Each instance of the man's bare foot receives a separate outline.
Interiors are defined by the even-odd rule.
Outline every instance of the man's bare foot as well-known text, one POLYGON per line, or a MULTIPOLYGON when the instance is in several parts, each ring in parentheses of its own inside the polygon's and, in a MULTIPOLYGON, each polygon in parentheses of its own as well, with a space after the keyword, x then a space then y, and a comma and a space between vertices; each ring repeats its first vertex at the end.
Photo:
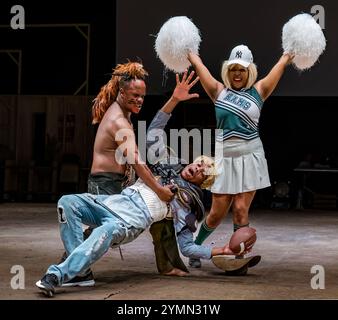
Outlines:
POLYGON ((166 273, 163 273, 163 275, 172 276, 186 276, 188 273, 184 271, 177 268, 173 268, 172 270, 166 273))

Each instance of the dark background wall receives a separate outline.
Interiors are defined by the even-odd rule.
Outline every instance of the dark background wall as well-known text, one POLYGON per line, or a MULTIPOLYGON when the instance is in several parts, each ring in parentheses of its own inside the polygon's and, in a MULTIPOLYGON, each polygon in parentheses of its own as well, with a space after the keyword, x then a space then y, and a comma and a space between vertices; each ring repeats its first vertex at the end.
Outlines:
MULTIPOLYGON (((115 64, 115 24, 116 16, 115 1, 106 1, 100 0, 88 3, 80 3, 76 1, 36 1, 32 0, 26 1, 0 1, 0 24, 8 26, 13 16, 10 12, 11 6, 19 4, 25 8, 25 18, 27 27, 23 30, 14 30, 8 27, 0 29, 0 49, 22 49, 22 94, 73 94, 83 81, 85 77, 86 67, 86 40, 75 27, 53 27, 51 25, 90 24, 89 94, 94 95, 105 82, 109 79, 112 69, 115 64), (47 24, 51 27, 38 27, 39 24, 47 24)), ((1 54, 0 59, 1 72, 0 81, 0 94, 16 93, 16 68, 11 60, 1 54)))
MULTIPOLYGON (((338 5, 333 1, 286 1, 279 3, 262 0, 235 2, 215 1, 211 6, 194 1, 116 1, 96 1, 89 4, 72 1, 25 1, 1 1, 0 6, 0 68, 0 99, 5 96, 11 104, 0 104, 0 160, 2 164, 0 179, 5 179, 4 162, 9 160, 27 177, 21 183, 21 191, 29 185, 29 162, 39 160, 47 161, 43 155, 51 147, 49 133, 53 134, 61 147, 53 160, 60 163, 69 150, 86 149, 78 155, 83 177, 78 191, 85 191, 85 178, 90 166, 92 145, 96 128, 90 127, 90 101, 110 78, 113 65, 129 59, 141 59, 149 72, 148 91, 144 107, 136 120, 149 121, 172 91, 174 75, 169 72, 166 84, 162 85, 164 67, 157 57, 153 48, 155 37, 161 26, 170 16, 183 15, 190 16, 200 29, 202 36, 201 55, 212 72, 218 78, 221 64, 233 46, 239 43, 247 43, 253 51, 260 77, 266 74, 281 54, 281 30, 284 23, 293 16, 301 12, 310 12, 312 5, 322 5, 325 10, 325 35, 327 39, 327 49, 318 63, 309 71, 301 73, 289 67, 274 94, 265 103, 261 117, 260 130, 265 149, 272 181, 290 181, 295 185, 298 179, 293 170, 304 157, 310 153, 313 161, 334 167, 338 167, 338 127, 336 123, 338 112, 338 91, 336 81, 338 70, 336 59, 337 55, 338 5), (25 7, 26 30, 13 30, 8 26, 12 15, 9 10, 18 3, 25 7), (90 24, 89 60, 87 65, 87 42, 81 31, 85 33, 87 28, 65 27, 37 27, 38 24, 81 24, 90 24), (22 51, 21 89, 18 101, 18 67, 5 51, 10 49, 22 51), (74 140, 68 143, 60 132, 68 133, 75 129, 74 140), (23 125, 24 119, 18 116, 19 108, 25 108, 27 115, 27 126, 23 125), (88 66, 88 87, 77 91, 86 78, 88 66), (25 145, 25 156, 20 156, 19 137, 21 145, 25 145), (33 103, 27 96, 39 96, 39 102, 33 103), (81 99, 66 100, 75 93, 81 99), (25 99, 25 103, 18 104, 19 99, 25 99), (33 142, 34 138, 39 138, 39 143, 33 142), (21 129, 25 133, 18 134, 21 129)), ((199 85, 194 89, 201 94, 201 99, 180 105, 177 109, 170 124, 170 128, 215 128, 214 108, 199 85)), ((323 182, 315 182, 314 186, 335 193, 337 177, 332 175, 323 182)), ((4 187, 4 183, 0 184, 0 192, 4 187)))

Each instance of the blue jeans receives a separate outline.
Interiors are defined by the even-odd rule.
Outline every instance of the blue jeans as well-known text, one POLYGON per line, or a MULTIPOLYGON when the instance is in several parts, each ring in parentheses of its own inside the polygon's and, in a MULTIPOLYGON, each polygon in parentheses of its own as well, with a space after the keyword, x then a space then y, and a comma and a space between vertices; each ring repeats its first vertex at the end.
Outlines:
POLYGON ((118 245, 129 242, 133 240, 144 231, 145 227, 144 222, 149 220, 149 226, 151 221, 148 211, 140 195, 134 190, 126 189, 123 195, 93 195, 87 194, 67 195, 62 197, 59 201, 57 207, 60 230, 61 237, 68 256, 66 260, 58 265, 52 265, 48 268, 47 273, 52 273, 57 276, 60 284, 61 284, 84 272, 105 253, 106 253, 111 245, 118 245), (115 207, 119 207, 119 202, 122 209, 124 203, 128 202, 128 207, 132 206, 135 212, 141 217, 142 211, 145 219, 140 220, 138 227, 133 219, 133 225, 118 216, 117 209, 113 212, 101 203, 109 197, 114 197, 115 207), (95 228, 90 236, 83 242, 83 238, 82 223, 91 226, 95 226, 95 228))

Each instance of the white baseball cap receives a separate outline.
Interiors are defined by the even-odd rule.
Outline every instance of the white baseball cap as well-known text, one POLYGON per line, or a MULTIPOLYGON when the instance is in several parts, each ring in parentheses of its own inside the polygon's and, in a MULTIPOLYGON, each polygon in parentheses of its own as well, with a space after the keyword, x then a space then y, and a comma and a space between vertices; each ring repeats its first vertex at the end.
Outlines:
POLYGON ((253 63, 253 57, 252 53, 249 48, 245 45, 238 45, 232 49, 228 62, 228 65, 235 64, 239 64, 245 67, 246 68, 251 64, 249 63, 253 63))

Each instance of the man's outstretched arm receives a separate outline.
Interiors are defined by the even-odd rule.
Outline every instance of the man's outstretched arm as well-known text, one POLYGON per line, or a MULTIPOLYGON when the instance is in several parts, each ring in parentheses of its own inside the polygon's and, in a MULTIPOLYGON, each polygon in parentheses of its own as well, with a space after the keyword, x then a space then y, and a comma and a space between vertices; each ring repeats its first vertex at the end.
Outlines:
POLYGON ((199 78, 197 77, 192 81, 191 81, 194 75, 194 70, 188 75, 187 70, 183 75, 182 80, 179 79, 179 75, 176 73, 176 86, 172 95, 163 107, 159 111, 155 116, 149 126, 147 133, 147 142, 146 140, 147 151, 151 148, 151 152, 148 155, 148 160, 151 164, 156 160, 162 159, 167 157, 167 144, 166 137, 164 133, 165 127, 171 116, 172 111, 173 111, 179 102, 188 100, 193 98, 197 98, 200 96, 196 93, 190 94, 189 92, 192 87, 198 82, 199 78))

